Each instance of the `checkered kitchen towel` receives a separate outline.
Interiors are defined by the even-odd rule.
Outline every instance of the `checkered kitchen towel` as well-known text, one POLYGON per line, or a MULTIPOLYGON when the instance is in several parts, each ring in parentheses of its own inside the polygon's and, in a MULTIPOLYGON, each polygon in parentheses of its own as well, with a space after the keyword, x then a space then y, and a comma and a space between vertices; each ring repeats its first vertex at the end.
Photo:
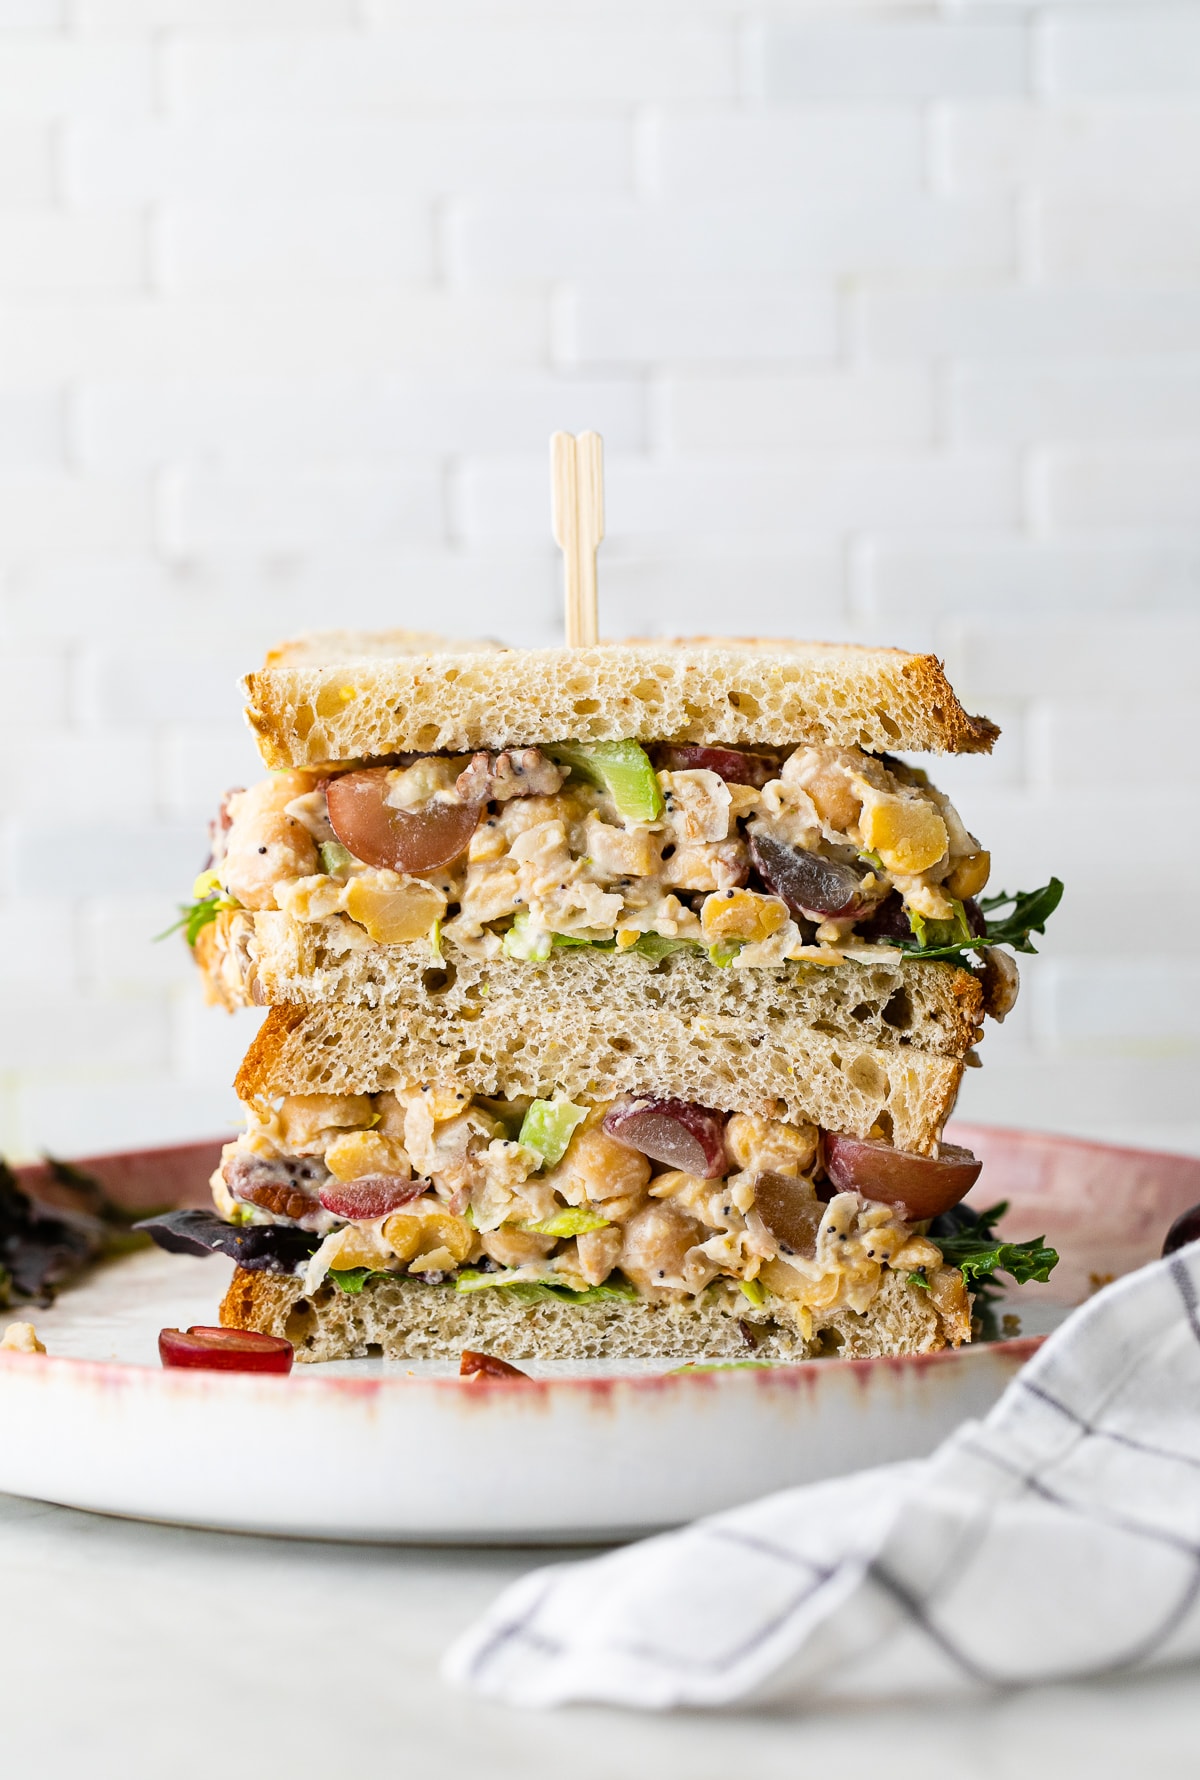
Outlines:
POLYGON ((458 1683, 527 1707, 590 1700, 647 1708, 715 1706, 747 1698, 797 1705, 843 1699, 970 1691, 1153 1666, 1200 1653, 1200 1243, 1107 1287, 1050 1337, 983 1422, 964 1425, 929 1458, 796 1488, 595 1559, 538 1570, 520 1581, 448 1652, 444 1673, 458 1683))

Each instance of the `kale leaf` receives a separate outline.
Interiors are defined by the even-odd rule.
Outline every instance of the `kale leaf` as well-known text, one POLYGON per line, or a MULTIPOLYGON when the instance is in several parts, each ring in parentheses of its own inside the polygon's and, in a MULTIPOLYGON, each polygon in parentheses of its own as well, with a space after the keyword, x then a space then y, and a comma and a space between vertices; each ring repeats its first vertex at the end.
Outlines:
POLYGON ((1039 1237, 1020 1243, 1008 1243, 994 1229, 1009 1207, 1006 1202, 1001 1202, 984 1211, 976 1211, 963 1203, 931 1220, 928 1237, 941 1250, 945 1264, 961 1268, 968 1286, 978 1291, 997 1291, 1001 1288, 994 1275, 1004 1271, 1018 1284, 1047 1280, 1060 1256, 1039 1237))
POLYGON ((1006 945, 1021 953, 1036 953, 1030 937, 1032 933, 1044 934, 1046 922, 1061 902, 1064 886, 1059 879, 1052 877, 1048 884, 1033 892, 1003 893, 979 901, 979 908, 984 912, 985 930, 982 934, 971 933, 961 904, 957 905, 955 916, 949 921, 917 920, 916 929, 910 937, 894 939, 889 937, 883 943, 897 945, 909 955, 929 959, 959 959, 971 951, 978 952, 990 946, 1006 945), (988 911, 1007 907, 1010 911, 1005 917, 989 919, 988 911))

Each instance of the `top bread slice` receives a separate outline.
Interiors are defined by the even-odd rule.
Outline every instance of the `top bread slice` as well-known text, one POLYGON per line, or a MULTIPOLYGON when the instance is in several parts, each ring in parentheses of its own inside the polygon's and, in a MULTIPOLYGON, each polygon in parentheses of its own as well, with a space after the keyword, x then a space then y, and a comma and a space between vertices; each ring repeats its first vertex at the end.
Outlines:
POLYGON ((857 745, 868 751, 988 752, 999 732, 991 721, 965 712, 936 657, 887 648, 753 639, 698 639, 605 643, 583 648, 506 649, 487 643, 450 644, 417 633, 314 632, 272 652, 263 668, 245 678, 246 716, 269 768, 313 767, 410 753, 461 752, 567 740, 666 740, 724 743, 740 746, 857 745))

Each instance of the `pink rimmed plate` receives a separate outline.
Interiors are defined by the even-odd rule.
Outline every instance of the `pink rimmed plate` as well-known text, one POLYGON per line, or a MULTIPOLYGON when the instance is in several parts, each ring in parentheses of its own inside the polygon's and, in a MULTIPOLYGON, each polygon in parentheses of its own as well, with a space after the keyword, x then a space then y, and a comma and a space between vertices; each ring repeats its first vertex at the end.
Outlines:
MULTIPOLYGON (((1044 1233, 1065 1257, 1052 1285, 1023 1289, 1014 1303, 1023 1329, 1015 1338, 915 1359, 813 1362, 792 1367, 679 1373, 648 1365, 536 1366, 531 1384, 463 1382, 450 1366, 362 1361, 297 1368, 286 1378, 161 1370, 155 1347, 160 1327, 214 1322, 230 1264, 144 1251, 101 1268, 47 1312, 32 1312, 48 1356, 0 1353, 0 1491, 132 1517, 238 1530, 371 1541, 535 1543, 619 1539, 686 1520, 789 1485, 927 1452, 962 1420, 984 1413, 1070 1302, 1155 1256, 1172 1217, 1200 1198, 1200 1160, 966 1125, 951 1133, 986 1162, 976 1202, 1011 1201, 1004 1229, 1017 1239, 1044 1233)), ((86 1160, 116 1198, 134 1206, 203 1203, 219 1145, 207 1143, 86 1160)), ((23 1170, 28 1185, 45 1186, 45 1171, 23 1170)))

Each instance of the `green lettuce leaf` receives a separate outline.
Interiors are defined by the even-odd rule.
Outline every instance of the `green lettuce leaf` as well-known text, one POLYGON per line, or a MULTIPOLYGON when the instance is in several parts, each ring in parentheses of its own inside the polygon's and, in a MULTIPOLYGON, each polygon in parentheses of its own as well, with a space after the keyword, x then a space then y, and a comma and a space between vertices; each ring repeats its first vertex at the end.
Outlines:
POLYGON ((699 941, 669 937, 650 932, 640 935, 634 946, 630 949, 650 958, 656 963, 668 956, 681 950, 699 948, 699 941))
POLYGON ((733 964, 746 942, 739 939, 725 939, 717 942, 708 948, 708 955, 711 963, 718 968, 727 968, 733 964))
POLYGON ((522 1302, 555 1301, 577 1305, 585 1305, 614 1300, 629 1301, 636 1300, 637 1295, 633 1286, 624 1283, 606 1284, 580 1291, 548 1283, 514 1280, 503 1273, 484 1273, 464 1268, 455 1278, 455 1287, 460 1293, 499 1288, 510 1292, 522 1302))
POLYGON ((502 945, 505 955, 520 961, 535 962, 545 962, 550 956, 553 944, 552 936, 536 926, 527 911, 522 911, 514 917, 512 925, 504 934, 502 945))
POLYGON ((1052 878, 1047 885, 1031 893, 1004 893, 980 900, 980 908, 985 912, 986 932, 977 936, 971 933, 961 903, 955 903, 955 916, 949 921, 932 921, 910 916, 915 931, 910 938, 888 940, 883 942, 897 946, 909 955, 930 959, 960 959, 969 952, 979 952, 990 946, 1006 945, 1021 953, 1036 953, 1030 937, 1032 933, 1044 934, 1046 922, 1061 902, 1064 886, 1058 878, 1052 878), (990 919, 987 911, 1007 907, 1011 910, 1004 918, 990 919))
POLYGON ((329 1269, 327 1277, 348 1295, 360 1295, 368 1281, 378 1279, 396 1280, 400 1275, 385 1269, 380 1270, 362 1266, 351 1269, 329 1269))
MULTIPOLYGON (((609 953, 618 950, 614 938, 590 938, 584 935, 542 934, 535 928, 527 911, 523 911, 514 916, 512 925, 504 935, 502 946, 507 956, 526 961, 545 962, 554 948, 586 947, 609 953)), ((683 950, 704 950, 700 941, 667 937, 650 932, 639 935, 634 945, 619 950, 628 950, 649 958, 656 964, 673 953, 683 950)), ((740 942, 730 942, 740 948, 740 942)))
POLYGON ((222 912, 236 909, 241 905, 222 890, 216 871, 206 870, 197 877, 193 885, 193 901, 179 905, 180 919, 154 937, 155 944, 183 928, 188 945, 194 948, 200 932, 222 912))
POLYGON ((194 948, 200 933, 204 927, 215 921, 220 913, 239 906, 234 900, 215 894, 179 906, 181 918, 153 938, 156 943, 181 930, 189 946, 194 948))
POLYGON ((929 1238, 941 1250, 945 1264, 961 1268, 968 1287, 999 1290, 996 1273, 1005 1272, 1018 1284, 1047 1280, 1060 1257, 1041 1237, 1011 1244, 998 1235, 994 1227, 1008 1210, 1007 1202, 1001 1202, 985 1211, 976 1211, 962 1204, 932 1220, 929 1226, 929 1238))

